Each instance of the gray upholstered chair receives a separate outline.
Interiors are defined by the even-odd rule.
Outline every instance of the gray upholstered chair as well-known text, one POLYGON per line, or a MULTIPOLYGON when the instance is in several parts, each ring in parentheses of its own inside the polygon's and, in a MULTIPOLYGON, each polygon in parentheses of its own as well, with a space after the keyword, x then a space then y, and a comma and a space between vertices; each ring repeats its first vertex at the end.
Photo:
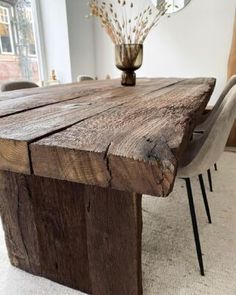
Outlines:
POLYGON ((222 102, 223 102, 226 96, 233 86, 236 85, 236 75, 235 75, 231 77, 224 88, 220 96, 210 113, 209 113, 202 115, 202 116, 200 120, 201 123, 196 127, 194 132, 201 133, 205 131, 211 124, 214 120, 215 117, 220 110, 222 106, 222 102))
POLYGON ((196 136, 190 141, 184 157, 179 165, 178 172, 178 177, 184 179, 186 183, 193 228, 196 248, 201 274, 204 275, 204 268, 201 249, 196 216, 191 185, 191 177, 202 175, 202 173, 212 167, 217 161, 223 152, 229 135, 235 119, 236 117, 236 86, 233 86, 228 92, 222 102, 217 112, 214 116, 214 120, 208 125, 203 133, 196 136))
MULTIPOLYGON (((228 96, 227 95, 234 85, 236 85, 236 76, 232 76, 231 78, 226 85, 222 92, 218 100, 210 114, 204 115, 203 115, 201 119, 202 123, 196 127, 194 131, 194 135, 195 139, 205 132, 213 125, 225 102, 228 96)), ((204 181, 202 174, 198 176, 200 184, 204 202, 206 211, 208 218, 209 223, 211 223, 211 218, 210 211, 208 203, 206 191, 204 181)), ((212 182, 210 167, 207 171, 210 189, 210 191, 213 191, 212 182)), ((215 163, 215 168, 217 171, 217 166, 215 163)))
POLYGON ((90 76, 86 75, 79 75, 77 78, 77 82, 87 81, 91 80, 95 80, 90 76))
POLYGON ((9 82, 2 84, 2 85, 0 89, 2 92, 9 91, 17 90, 21 89, 32 88, 39 87, 38 85, 32 82, 26 81, 11 81, 13 82, 9 82))
MULTIPOLYGON (((234 85, 236 85, 236 75, 235 75, 230 78, 222 92, 214 107, 210 113, 211 114, 204 114, 200 120, 201 124, 199 124, 196 128, 194 132, 197 133, 204 133, 204 131, 208 129, 210 125, 214 122, 215 117, 216 117, 218 112, 220 112, 222 106, 222 102, 223 102, 227 94, 234 85)), ((209 183, 210 191, 213 192, 213 185, 211 173, 211 169, 209 168, 207 171, 208 179, 209 183)), ((214 163, 214 167, 216 171, 218 170, 217 165, 218 164, 214 163)))

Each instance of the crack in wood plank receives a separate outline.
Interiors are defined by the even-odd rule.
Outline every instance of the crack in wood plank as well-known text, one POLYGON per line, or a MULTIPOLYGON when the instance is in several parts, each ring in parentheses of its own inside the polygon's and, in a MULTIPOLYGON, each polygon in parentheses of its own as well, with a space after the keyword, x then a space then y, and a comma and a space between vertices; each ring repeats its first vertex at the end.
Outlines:
MULTIPOLYGON (((64 102, 19 114, 0 119, 2 126, 0 133, 0 153, 4 155, 3 142, 10 143, 11 139, 15 144, 18 142, 24 144, 25 153, 30 159, 28 166, 29 172, 42 176, 51 177, 128 191, 166 196, 172 189, 178 162, 186 143, 197 121, 198 115, 202 113, 215 85, 214 79, 197 78, 199 79, 164 79, 157 83, 155 79, 151 82, 140 84, 141 87, 116 89, 112 90, 113 96, 104 91, 101 97, 93 96, 93 104, 77 108, 76 99, 72 102, 64 102), (25 114, 30 123, 23 121, 25 114), (13 122, 13 118, 17 120, 19 127, 13 122)), ((89 96, 85 102, 89 104, 92 100, 89 96)), ((3 163, 0 158, 0 168, 3 163)), ((82 103, 79 98, 77 103, 82 103)), ((12 155, 15 149, 13 145, 12 155)))
POLYGON ((17 195, 16 193, 17 199, 17 222, 19 229, 20 234, 22 243, 24 247, 25 251, 26 257, 23 258, 27 258, 27 263, 29 266, 30 269, 32 267, 31 264, 29 257, 29 255, 27 247, 25 241, 23 232, 21 224, 20 211, 20 195, 18 187, 17 188, 17 195))
MULTIPOLYGON (((64 102, 72 101, 79 98, 86 98, 94 90, 92 86, 88 88, 90 85, 86 85, 88 89, 84 90, 83 88, 79 87, 79 90, 75 89, 74 92, 67 94, 68 90, 63 92, 56 96, 54 92, 52 93, 50 98, 50 93, 46 95, 47 101, 44 102, 45 96, 44 91, 43 94, 39 93, 34 95, 23 96, 18 97, 13 100, 8 100, 6 95, 5 99, 0 100, 0 119, 8 116, 25 112, 43 107, 52 105, 64 102), (70 97, 63 97, 67 95, 66 94, 70 97), (46 102, 51 99, 51 102, 46 102), (79 91, 83 92, 79 94, 79 91), (13 109, 15 105, 15 110, 13 109), (53 99, 55 100, 53 103, 53 99)), ((96 94, 100 93, 101 96, 103 93, 113 89, 115 87, 111 85, 105 89, 103 88, 96 88, 96 94)), ((185 79, 183 79, 168 85, 163 86, 160 90, 172 85, 176 84, 185 79)), ((11 92, 9 96, 13 93, 11 92)), ((76 86, 78 87, 78 83, 76 86)))
MULTIPOLYGON (((168 85, 175 85, 184 79, 170 79, 154 87, 154 81, 144 89, 140 88, 123 88, 119 86, 110 92, 104 91, 100 99, 107 100, 107 105, 103 106, 98 98, 97 92, 94 96, 88 96, 85 101, 88 102, 94 101, 94 106, 92 107, 80 106, 86 110, 84 115, 78 108, 78 112, 82 113, 82 119, 78 120, 76 115, 77 111, 76 107, 74 112, 73 108, 66 109, 62 107, 71 106, 68 102, 61 102, 52 109, 51 105, 34 110, 30 110, 24 114, 15 115, 0 119, 2 125, 0 136, 5 137, 4 141, 8 141, 8 157, 3 161, 0 160, 0 167, 5 170, 11 170, 6 168, 7 163, 14 158, 15 147, 13 146, 16 144, 18 150, 23 150, 29 144, 64 130, 78 123, 96 116, 114 107, 117 107, 124 104, 136 93, 136 96, 132 99, 136 100, 145 93, 146 95, 150 95, 156 91, 160 91, 159 89, 168 88, 168 85), (61 111, 60 125, 54 123, 54 120, 58 118, 53 114, 57 112, 60 114, 61 111), (36 134, 36 130, 39 130, 42 129, 41 133, 36 134), (25 120, 25 116, 30 116, 29 120, 25 120), (9 127, 10 127, 12 141, 9 137, 10 132, 9 127), (63 114, 70 117, 62 118, 63 114), (30 131, 34 131, 30 138, 30 131), (27 126, 33 125, 30 130, 27 126), (15 121, 22 121, 17 124, 16 125, 15 121), (45 116, 48 112, 49 119, 45 116), (45 126, 48 129, 41 128, 45 126), (127 96, 123 97, 126 92, 127 96), (121 96, 120 101, 117 99, 121 96), (19 137, 20 133, 23 136, 19 137), (99 111, 100 108, 103 112, 99 111), (43 122, 44 118, 46 122, 43 122)), ((12 171, 29 174, 33 172, 30 156, 27 149, 23 158, 18 164, 15 162, 11 163, 12 171), (20 167, 16 169, 17 165, 20 167)), ((4 155, 6 148, 0 144, 0 155, 4 155)), ((77 101, 81 104, 81 98, 77 101)))
POLYGON ((109 143, 105 151, 104 156, 104 160, 105 158, 108 174, 109 172, 110 179, 108 179, 108 187, 111 187, 112 177, 112 172, 110 168, 109 158, 108 155, 109 149, 111 145, 111 143, 109 143))

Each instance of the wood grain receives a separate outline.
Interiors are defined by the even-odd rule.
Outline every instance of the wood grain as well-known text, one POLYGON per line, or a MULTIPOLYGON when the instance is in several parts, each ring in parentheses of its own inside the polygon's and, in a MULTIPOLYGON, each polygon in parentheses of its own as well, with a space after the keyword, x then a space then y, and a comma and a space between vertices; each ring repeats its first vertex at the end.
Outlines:
POLYGON ((11 263, 15 266, 23 269, 34 274, 40 273, 41 269, 39 255, 39 247, 37 239, 37 232, 32 203, 25 176, 13 174, 9 172, 0 171, 0 211, 5 234, 5 238, 11 263))
MULTIPOLYGON (((0 169, 28 174, 33 173, 37 175, 113 188, 130 192, 145 193, 160 196, 166 196, 171 191, 175 177, 178 160, 181 156, 200 114, 202 114, 214 88, 215 80, 202 78, 194 79, 175 79, 140 79, 135 88, 125 88, 120 86, 118 81, 94 82, 90 84, 56 87, 51 90, 42 89, 42 96, 49 96, 49 105, 39 106, 37 100, 21 98, 24 104, 12 105, 11 112, 19 112, 0 119, 0 169), (71 98, 78 95, 78 98, 71 98)), ((11 98, 8 103, 15 100, 11 98)))
POLYGON ((113 188, 131 192, 144 193, 159 196, 167 196, 172 189, 176 172, 177 162, 197 122, 198 115, 203 113, 212 90, 212 85, 208 84, 209 80, 197 80, 185 81, 142 97, 142 99, 133 100, 93 117, 31 145, 32 165, 35 174, 67 180, 113 188))
POLYGON ((87 240, 85 216, 84 203, 84 187, 74 183, 59 181, 7 172, 0 172, 0 208, 10 260, 13 265, 30 273, 50 279, 59 283, 82 291, 87 293, 91 293, 91 288, 87 248, 87 240))
MULTIPOLYGON (((154 91, 158 92, 162 88, 166 89, 167 86, 177 84, 179 79, 162 79, 154 89, 155 82, 148 80, 145 88, 142 87, 142 84, 133 89, 129 88, 124 88, 119 85, 114 88, 113 83, 107 88, 100 93, 99 91, 94 94, 89 95, 62 102, 55 103, 35 109, 33 109, 0 119, 0 169, 13 171, 14 172, 30 174, 31 172, 30 158, 28 148, 28 144, 50 134, 57 132, 100 113, 123 104, 130 100, 137 100, 144 95, 148 95, 154 91)), ((24 106, 26 109, 30 108, 30 104, 35 107, 33 100, 24 106)), ((102 86, 99 84, 98 89, 102 86)), ((15 100, 9 100, 13 102, 15 100)))
POLYGON ((142 295, 141 243, 142 223, 141 195, 127 193, 114 190, 82 185, 74 183, 32 176, 27 176, 9 172, 0 172, 0 208, 10 260, 13 265, 28 272, 93 295, 142 295))
POLYGON ((43 88, 38 89, 40 90, 35 90, 36 93, 31 93, 32 91, 27 90, 27 92, 22 90, 16 95, 14 91, 4 96, 0 97, 0 117, 14 114, 48 105, 59 103, 65 101, 72 100, 77 98, 81 98, 81 101, 87 101, 96 89, 96 96, 100 95, 100 92, 105 93, 110 91, 115 86, 112 84, 107 85, 102 82, 98 84, 90 83, 88 86, 86 83, 76 84, 72 84, 54 87, 50 88, 49 87, 43 88))
MULTIPOLYGON (((31 103, 33 103, 33 98, 37 99, 41 97, 42 101, 47 103, 47 95, 52 95, 60 96, 60 93, 65 93, 71 96, 73 92, 78 93, 81 97, 81 92, 87 92, 88 95, 96 91, 101 89, 106 90, 117 88, 119 86, 121 87, 119 82, 116 78, 112 80, 87 81, 85 81, 78 83, 73 83, 57 85, 27 89, 18 90, 6 92, 0 92, 0 104, 4 101, 15 99, 20 99, 26 97, 31 100, 32 99, 31 103)), ((160 78, 150 79, 146 78, 142 78, 138 80, 139 84, 144 82, 147 84, 151 84, 161 82, 167 82, 171 79, 160 78)), ((181 79, 171 78, 172 81, 181 79)), ((12 100, 11 103, 15 103, 12 100)))
POLYGON ((86 217, 88 246, 90 274, 92 286, 92 294, 97 295, 105 294, 108 295, 142 295, 141 251, 142 216, 141 205, 141 195, 125 193, 120 191, 105 189, 89 186, 85 186, 86 194, 86 217))
POLYGON ((142 295, 141 250, 142 217, 141 212, 141 194, 145 193, 157 196, 167 196, 173 188, 177 166, 194 129, 207 104, 215 85, 215 80, 210 78, 184 79, 140 79, 135 88, 122 88, 119 81, 92 82, 88 84, 74 84, 57 87, 10 93, 0 102, 0 117, 0 169, 7 171, 0 173, 0 207, 9 255, 12 264, 27 271, 94 295, 142 295))
MULTIPOLYGON (((99 88, 97 84, 97 81, 92 81, 86 82, 86 81, 82 83, 72 83, 57 85, 48 86, 29 89, 21 89, 13 91, 4 92, 0 92, 0 101, 2 101, 10 99, 14 99, 22 97, 35 95, 45 93, 53 93, 53 92, 58 94, 61 90, 68 90, 75 89, 90 88, 95 86, 95 88, 99 88)), ((106 87, 108 85, 106 80, 102 80, 98 82, 102 87, 106 87)), ((111 83, 108 84, 111 85, 111 83)))

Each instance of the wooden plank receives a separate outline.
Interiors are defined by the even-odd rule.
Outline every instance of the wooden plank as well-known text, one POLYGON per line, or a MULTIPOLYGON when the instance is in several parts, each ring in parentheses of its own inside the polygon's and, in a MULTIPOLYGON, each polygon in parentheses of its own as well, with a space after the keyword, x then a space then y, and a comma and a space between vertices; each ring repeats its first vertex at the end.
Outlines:
POLYGON ((65 128, 110 109, 126 103, 130 101, 138 101, 144 96, 148 97, 149 93, 156 93, 156 98, 161 93, 170 91, 167 86, 176 84, 180 79, 170 79, 161 81, 155 86, 155 79, 143 87, 142 83, 134 88, 124 88, 119 85, 113 89, 80 98, 46 106, 10 116, 0 119, 0 169, 27 174, 31 173, 31 166, 28 148, 28 144, 42 137, 59 131, 65 128))
MULTIPOLYGON (((85 81, 78 83, 73 83, 57 85, 27 89, 18 90, 6 92, 0 92, 0 102, 13 99, 17 99, 27 97, 27 99, 31 99, 31 95, 35 98, 40 97, 44 100, 46 95, 46 100, 48 95, 54 95, 52 94, 58 95, 62 92, 70 93, 70 91, 77 92, 88 90, 88 92, 101 89, 108 89, 115 88, 119 85, 120 87, 120 81, 117 79, 112 79, 114 80, 85 81)), ((158 78, 152 79, 146 78, 137 79, 139 84, 145 82, 146 84, 150 83, 150 84, 167 81, 168 82, 166 78, 158 78)), ((177 79, 171 78, 173 81, 177 79)))
MULTIPOLYGON (((12 91, 0 92, 0 101, 2 101, 19 98, 21 97, 35 95, 39 94, 43 92, 49 92, 61 86, 59 85, 54 85, 56 86, 38 87, 32 88, 20 89, 12 91)), ((64 84, 67 85, 69 84, 64 84)))
POLYGON ((33 207, 24 175, 18 175, 7 172, 0 171, 0 210, 7 248, 11 264, 17 267, 21 268, 34 274, 40 273, 39 246, 37 240, 37 231, 34 216, 33 207))
POLYGON ((62 85, 62 86, 50 88, 39 88, 35 94, 31 93, 32 91, 28 90, 28 92, 20 91, 20 96, 15 98, 16 94, 12 92, 0 100, 0 117, 2 117, 13 114, 28 110, 34 109, 40 107, 71 100, 82 97, 85 99, 92 95, 96 89, 97 96, 101 92, 109 91, 114 88, 113 84, 107 85, 103 83, 98 84, 93 83, 89 84, 62 85))
POLYGON ((142 220, 141 195, 96 187, 32 176, 27 176, 9 172, 0 172, 0 203, 1 213, 10 260, 13 265, 30 273, 44 277, 54 281, 90 294, 97 295, 103 294, 110 295, 142 295, 141 246, 142 220))
POLYGON ((203 112, 214 87, 214 79, 196 79, 181 82, 170 88, 168 92, 163 92, 158 95, 154 92, 137 100, 130 101, 123 105, 114 108, 65 130, 43 139, 31 145, 32 166, 35 174, 55 178, 108 187, 130 192, 145 193, 157 196, 167 196, 172 189, 176 173, 177 163, 192 132, 197 123, 197 119, 203 112))
POLYGON ((142 295, 141 249, 142 218, 141 199, 141 195, 131 194, 113 190, 89 186, 85 186, 86 194, 86 220, 87 228, 88 250, 90 273, 93 295, 99 295, 103 294, 110 295, 142 295))
MULTIPOLYGON (((88 81, 90 82, 76 83, 72 83, 57 85, 48 86, 44 87, 39 87, 28 89, 30 88, 25 89, 21 89, 13 91, 1 92, 0 93, 0 101, 19 98, 21 97, 35 95, 45 93, 60 92, 61 90, 77 88, 83 88, 88 86, 90 87, 97 84, 97 81, 88 81)), ((104 85, 108 85, 107 80, 102 80, 100 84, 104 85)))
POLYGON ((91 288, 88 259, 84 199, 84 186, 73 183, 32 176, 26 176, 24 175, 0 171, 0 209, 10 261, 15 266, 33 274, 47 278, 59 283, 82 291, 87 293, 91 293, 91 288))

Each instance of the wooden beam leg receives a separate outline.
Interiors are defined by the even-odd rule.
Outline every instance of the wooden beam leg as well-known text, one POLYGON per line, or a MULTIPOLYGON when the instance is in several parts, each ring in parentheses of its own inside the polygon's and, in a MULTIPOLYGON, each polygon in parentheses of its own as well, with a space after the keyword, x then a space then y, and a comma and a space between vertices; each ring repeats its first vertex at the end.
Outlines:
POLYGON ((73 183, 32 176, 28 176, 7 172, 0 172, 0 207, 8 251, 11 263, 15 266, 33 274, 47 278, 67 286, 83 291, 87 293, 91 293, 91 288, 88 263, 87 245, 84 203, 83 195, 81 192, 80 185, 73 183))
POLYGON ((90 273, 93 295, 142 295, 141 255, 141 236, 142 230, 141 199, 141 195, 122 192, 121 191, 85 186, 85 199, 87 232, 88 250, 90 273))
POLYGON ((72 288, 94 295, 142 295, 141 259, 141 239, 142 227, 141 204, 141 195, 126 193, 119 191, 89 186, 68 182, 7 172, 0 172, 0 211, 5 232, 6 242, 11 263, 15 266, 33 274, 47 278, 72 288))

